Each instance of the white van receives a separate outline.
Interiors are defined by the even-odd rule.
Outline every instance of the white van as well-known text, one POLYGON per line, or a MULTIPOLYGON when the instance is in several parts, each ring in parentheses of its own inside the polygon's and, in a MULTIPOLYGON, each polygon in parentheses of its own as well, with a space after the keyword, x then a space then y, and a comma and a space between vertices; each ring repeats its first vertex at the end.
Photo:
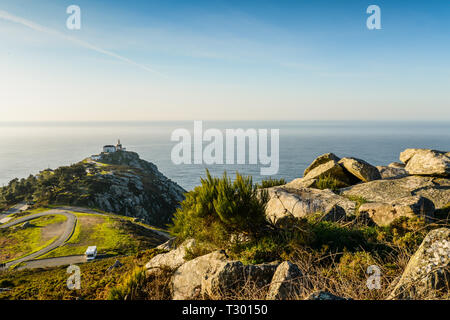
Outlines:
POLYGON ((95 246, 89 246, 85 253, 87 262, 95 259, 97 255, 97 247, 95 246))

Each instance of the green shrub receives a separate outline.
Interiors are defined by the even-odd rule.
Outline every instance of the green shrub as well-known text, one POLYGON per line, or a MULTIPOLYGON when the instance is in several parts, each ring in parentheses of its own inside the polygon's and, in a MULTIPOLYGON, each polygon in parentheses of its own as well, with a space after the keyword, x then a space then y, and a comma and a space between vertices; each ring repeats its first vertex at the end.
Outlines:
POLYGON ((427 233, 431 230, 432 226, 428 226, 423 218, 419 217, 407 218, 409 217, 400 217, 392 222, 389 226, 380 228, 377 229, 377 240, 387 242, 394 246, 408 250, 415 251, 425 237, 427 233))
POLYGON ((270 178, 268 179, 262 180, 260 184, 258 184, 258 187, 261 188, 269 188, 271 187, 283 185, 287 183, 285 179, 284 178, 278 179, 274 179, 270 178))
POLYGON ((326 189, 330 189, 334 192, 336 192, 341 188, 346 187, 348 186, 344 183, 335 178, 329 175, 325 176, 320 176, 316 183, 316 188, 323 190, 326 189))
POLYGON ((315 239, 309 245, 314 249, 326 248, 333 252, 338 252, 346 250, 355 251, 362 249, 371 251, 376 248, 382 249, 382 245, 378 243, 376 229, 374 228, 366 227, 344 226, 337 222, 323 221, 319 221, 311 224, 309 233, 310 231, 315 239))
POLYGON ((181 207, 175 213, 172 224, 169 228, 170 233, 180 241, 190 238, 215 244, 218 248, 228 244, 233 236, 239 235, 251 238, 257 237, 267 225, 265 217, 265 209, 268 199, 268 192, 260 190, 252 182, 252 177, 244 177, 237 173, 235 181, 231 181, 225 172, 222 178, 213 178, 207 169, 205 179, 201 178, 201 185, 186 194, 186 199, 181 203, 181 207))
POLYGON ((371 265, 377 265, 376 261, 369 252, 361 251, 352 253, 350 252, 345 252, 340 259, 338 266, 338 270, 343 277, 350 279, 357 279, 362 281, 367 278, 367 268, 371 265))
POLYGON ((121 285, 111 289, 109 293, 108 300, 131 300, 142 299, 145 295, 144 291, 143 293, 144 286, 146 282, 146 278, 145 269, 138 267, 126 277, 121 285))

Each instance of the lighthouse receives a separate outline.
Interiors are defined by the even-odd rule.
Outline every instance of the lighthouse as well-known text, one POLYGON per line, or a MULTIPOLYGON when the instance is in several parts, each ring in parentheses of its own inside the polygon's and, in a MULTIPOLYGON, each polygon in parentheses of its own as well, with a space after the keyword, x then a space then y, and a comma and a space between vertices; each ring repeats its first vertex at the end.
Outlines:
POLYGON ((122 144, 121 143, 120 139, 118 139, 118 141, 116 145, 116 151, 126 151, 126 148, 123 148, 122 144))

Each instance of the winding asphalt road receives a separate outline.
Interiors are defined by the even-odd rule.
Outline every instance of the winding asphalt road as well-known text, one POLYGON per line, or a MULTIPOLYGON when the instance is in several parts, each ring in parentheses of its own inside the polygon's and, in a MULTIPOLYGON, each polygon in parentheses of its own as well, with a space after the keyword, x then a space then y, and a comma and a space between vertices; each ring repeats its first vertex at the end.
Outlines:
POLYGON ((20 258, 16 260, 8 262, 5 267, 8 268, 13 265, 23 262, 31 260, 47 253, 63 245, 72 235, 77 221, 77 217, 73 214, 65 210, 57 209, 52 209, 47 211, 23 217, 8 223, 0 225, 0 229, 11 227, 15 225, 22 224, 27 221, 35 219, 43 216, 52 215, 62 215, 68 218, 64 225, 64 229, 62 235, 55 241, 48 246, 40 250, 26 256, 20 258))
POLYGON ((10 219, 6 217, 10 216, 9 215, 23 211, 27 209, 28 207, 27 203, 21 202, 12 207, 4 212, 0 212, 0 224, 3 219, 10 219))
MULTIPOLYGON (((48 246, 38 251, 5 264, 5 269, 24 261, 25 265, 18 268, 20 269, 27 268, 48 267, 62 265, 67 265, 76 263, 85 262, 85 255, 68 256, 36 260, 34 259, 47 253, 65 244, 71 237, 77 222, 77 218, 72 212, 88 213, 92 214, 105 215, 93 210, 85 208, 68 206, 62 206, 43 212, 26 216, 4 224, 0 224, 0 229, 6 228, 25 223, 26 222, 47 215, 63 215, 67 217, 67 221, 65 222, 63 232, 58 239, 48 246)), ((164 239, 165 238, 163 242, 170 239, 169 233, 153 229, 144 225, 139 225, 149 230, 150 230, 164 239)), ((8 210, 8 214, 19 212, 26 209, 21 203, 8 210)))

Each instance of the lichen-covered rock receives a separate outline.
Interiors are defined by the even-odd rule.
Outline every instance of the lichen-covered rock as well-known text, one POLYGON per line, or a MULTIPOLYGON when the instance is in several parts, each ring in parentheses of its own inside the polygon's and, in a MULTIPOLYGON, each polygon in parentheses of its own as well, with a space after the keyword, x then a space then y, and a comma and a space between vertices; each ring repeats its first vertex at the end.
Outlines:
POLYGON ((222 264, 202 280, 202 288, 201 290, 203 297, 234 297, 239 290, 246 285, 255 289, 259 289, 270 284, 274 274, 277 268, 277 264, 273 264, 245 265, 238 261, 229 261, 222 264))
POLYGON ((360 159, 347 157, 341 159, 338 163, 346 169, 350 173, 361 181, 366 182, 381 179, 381 176, 377 168, 373 166, 365 161, 360 159))
POLYGON ((446 228, 441 228, 430 231, 416 252, 411 258, 399 281, 389 296, 390 299, 422 299, 433 298, 437 296, 439 292, 448 293, 450 284, 450 269, 449 265, 450 257, 450 229, 446 228))
POLYGON ((380 202, 384 203, 405 197, 417 195, 422 196, 430 200, 434 203, 436 209, 439 209, 450 203, 450 179, 418 176, 408 176, 403 178, 378 180, 360 184, 339 190, 341 195, 348 196, 360 197, 370 202, 380 202))
POLYGON ((405 168, 405 164, 403 163, 397 162, 393 162, 389 164, 388 163, 388 167, 394 168, 403 169, 405 168))
POLYGON ((409 160, 411 159, 414 154, 421 150, 425 150, 423 149, 413 148, 409 148, 400 153, 399 160, 406 165, 409 160))
POLYGON ((278 266, 274 274, 267 294, 265 299, 272 300, 280 300, 293 299, 297 297, 301 293, 302 289, 302 285, 304 282, 303 275, 298 266, 288 261, 285 261, 278 266))
POLYGON ((407 156, 403 155, 403 160, 407 159, 405 170, 411 175, 424 175, 444 177, 450 177, 450 157, 444 152, 435 150, 423 149, 413 149, 413 151, 406 151, 412 149, 408 149, 403 152, 407 152, 407 156))
POLYGON ((345 211, 346 215, 351 216, 355 215, 356 202, 347 199, 347 198, 337 195, 329 190, 322 190, 309 188, 297 189, 278 187, 268 189, 270 199, 266 207, 266 215, 269 221, 280 226, 284 224, 291 219, 302 218, 319 213, 327 214, 331 211, 335 205, 339 206, 345 211))
POLYGON ((380 174, 382 179, 391 179, 404 177, 408 175, 408 174, 404 168, 402 168, 391 166, 378 166, 375 168, 377 168, 380 174))
POLYGON ((378 226, 388 226, 396 219, 403 217, 407 217, 409 218, 419 216, 424 217, 428 223, 434 216, 435 206, 430 200, 420 196, 411 196, 394 200, 388 203, 365 203, 360 206, 359 211, 359 215, 366 215, 375 222, 378 226))
POLYGON ((304 174, 302 175, 306 176, 310 171, 318 166, 333 160, 333 161, 337 162, 341 159, 332 153, 327 153, 322 155, 321 155, 314 160, 304 171, 304 174))
POLYGON ((316 185, 317 179, 311 179, 297 178, 282 186, 286 188, 298 189, 307 188, 311 188, 316 187, 316 185))
POLYGON ((175 249, 176 249, 176 238, 174 237, 168 240, 155 248, 168 251, 175 249))
POLYGON ((172 280, 172 298, 175 300, 185 300, 194 299, 200 297, 202 293, 202 281, 210 275, 213 274, 226 263, 227 257, 225 253, 221 251, 216 251, 189 261, 180 266, 174 273, 172 280))
POLYGON ((147 274, 151 274, 156 272, 163 268, 174 270, 176 269, 186 262, 185 257, 186 251, 192 249, 195 245, 195 240, 191 239, 188 239, 179 246, 179 247, 168 252, 157 255, 150 260, 145 266, 147 274))
POLYGON ((354 179, 354 177, 347 173, 344 169, 336 160, 331 160, 327 162, 319 165, 315 167, 304 176, 304 180, 308 180, 324 178, 330 177, 335 179, 343 185, 351 185, 358 179, 354 179))
POLYGON ((172 279, 172 296, 174 300, 182 300, 193 299, 202 297, 204 298, 220 296, 233 295, 233 292, 248 283, 260 288, 270 283, 277 266, 276 264, 249 265, 245 265, 238 261, 229 261, 227 255, 222 251, 217 251, 194 259, 185 263, 176 270, 172 279))

